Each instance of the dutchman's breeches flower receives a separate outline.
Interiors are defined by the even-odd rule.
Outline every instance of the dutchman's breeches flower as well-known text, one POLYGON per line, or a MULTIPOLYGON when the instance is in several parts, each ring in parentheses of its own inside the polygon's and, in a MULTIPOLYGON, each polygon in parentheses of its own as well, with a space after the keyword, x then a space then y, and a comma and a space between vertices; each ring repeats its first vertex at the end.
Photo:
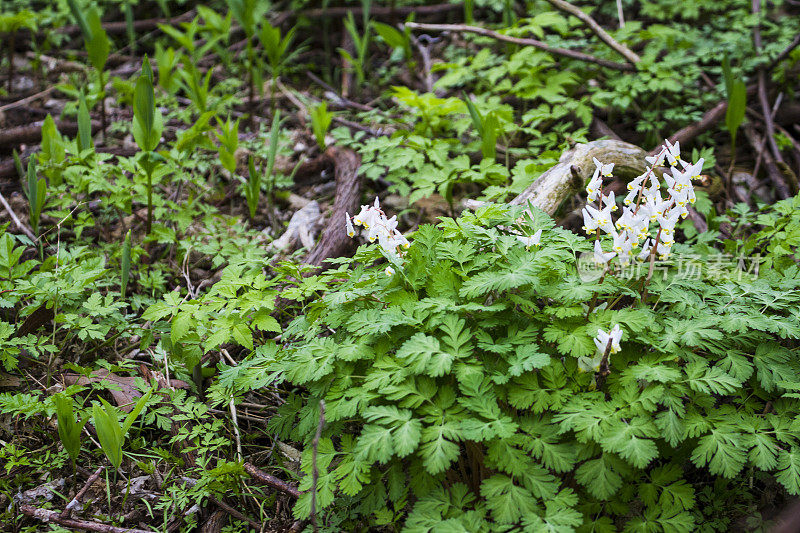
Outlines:
MULTIPOLYGON (((355 234, 354 226, 362 226, 367 230, 367 238, 369 242, 377 242, 384 251, 391 256, 399 258, 410 245, 406 237, 396 229, 398 224, 396 215, 388 219, 380 207, 379 200, 376 196, 373 206, 363 205, 359 213, 351 218, 346 212, 346 224, 345 228, 348 236, 352 238, 355 234)), ((393 275, 394 269, 390 266, 385 269, 386 275, 393 275)))
POLYGON ((649 164, 644 173, 630 182, 627 187, 628 192, 623 201, 622 215, 614 223, 611 213, 617 209, 615 193, 602 194, 602 178, 611 176, 613 165, 606 165, 594 158, 596 168, 587 189, 591 203, 597 201, 597 207, 588 204, 582 209, 583 229, 589 234, 595 233, 598 229, 612 237, 612 252, 605 252, 600 240, 594 242, 594 261, 606 265, 614 256, 618 258, 620 266, 626 266, 634 255, 643 260, 655 253, 664 258, 669 256, 674 240, 674 230, 678 221, 688 215, 688 206, 694 203, 696 198, 691 180, 699 177, 704 163, 703 158, 693 164, 681 160, 679 143, 672 144, 666 141, 657 155, 645 157, 649 164), (662 197, 661 183, 654 170, 667 165, 672 168, 664 171, 663 177, 666 184, 666 197, 662 197), (650 227, 654 221, 657 225, 658 232, 654 239, 650 227), (643 240, 644 245, 641 251, 635 250, 643 240))

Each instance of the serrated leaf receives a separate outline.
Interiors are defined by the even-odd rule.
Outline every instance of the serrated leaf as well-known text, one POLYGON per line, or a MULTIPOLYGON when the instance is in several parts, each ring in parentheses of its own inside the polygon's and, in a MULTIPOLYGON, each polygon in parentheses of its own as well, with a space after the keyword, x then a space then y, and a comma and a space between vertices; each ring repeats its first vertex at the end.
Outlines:
POLYGON ((728 429, 711 429, 710 433, 700 438, 697 446, 692 453, 691 459, 699 468, 708 465, 709 471, 713 474, 731 478, 735 476, 744 466, 746 456, 742 443, 742 435, 728 429))
POLYGON ((528 490, 515 484, 511 478, 504 475, 497 474, 481 482, 481 495, 485 498, 487 507, 491 510, 493 516, 498 523, 509 524, 516 522, 522 517, 536 512, 538 508, 537 501, 528 490))
POLYGON ((792 446, 791 450, 784 450, 779 453, 777 466, 778 470, 777 479, 786 489, 789 493, 795 496, 800 495, 800 449, 792 446))
POLYGON ((601 500, 605 500, 617 492, 622 485, 622 479, 620 475, 616 473, 611 462, 609 454, 604 454, 598 458, 590 460, 583 463, 575 472, 575 479, 584 486, 596 497, 601 500))

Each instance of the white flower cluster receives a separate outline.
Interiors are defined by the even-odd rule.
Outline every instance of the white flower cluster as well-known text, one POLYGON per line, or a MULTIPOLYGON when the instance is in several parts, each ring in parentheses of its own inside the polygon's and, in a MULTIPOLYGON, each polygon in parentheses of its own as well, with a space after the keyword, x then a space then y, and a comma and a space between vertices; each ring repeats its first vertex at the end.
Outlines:
MULTIPOLYGON (((355 236, 355 226, 363 226, 367 233, 367 239, 371 242, 378 241, 379 246, 390 255, 397 257, 402 256, 404 249, 408 248, 410 244, 406 237, 396 229, 398 223, 396 215, 388 218, 380 208, 379 200, 377 196, 372 206, 362 205, 359 213, 352 217, 346 212, 346 233, 351 238, 355 236)), ((386 269, 387 276, 393 274, 394 270, 389 265, 386 269)))
POLYGON ((610 343, 609 355, 619 352, 621 348, 620 343, 622 336, 622 331, 617 323, 609 332, 599 329, 594 341, 599 352, 592 358, 583 356, 578 359, 578 365, 580 370, 586 372, 595 372, 599 371, 602 360, 610 343))
POLYGON ((636 254, 639 260, 646 260, 655 251, 663 260, 668 257, 674 242, 674 229, 678 220, 688 215, 687 204, 695 203, 695 195, 691 179, 698 179, 704 162, 703 158, 693 165, 681 160, 679 143, 671 144, 667 140, 657 155, 645 157, 649 165, 646 171, 628 184, 628 193, 623 202, 622 214, 614 223, 610 213, 618 209, 613 191, 606 195, 602 193, 602 178, 612 176, 613 164, 604 164, 594 158, 596 169, 586 189, 590 202, 598 202, 597 207, 588 204, 582 211, 584 222, 583 230, 592 235, 599 229, 613 237, 612 251, 604 251, 599 240, 594 243, 594 258, 597 263, 605 265, 614 257, 618 257, 621 266, 627 266, 641 243, 641 250, 636 254), (662 174, 667 187, 666 197, 662 196, 661 184, 653 169, 669 166, 662 174), (652 238, 650 224, 656 221, 658 228, 656 236, 652 238))

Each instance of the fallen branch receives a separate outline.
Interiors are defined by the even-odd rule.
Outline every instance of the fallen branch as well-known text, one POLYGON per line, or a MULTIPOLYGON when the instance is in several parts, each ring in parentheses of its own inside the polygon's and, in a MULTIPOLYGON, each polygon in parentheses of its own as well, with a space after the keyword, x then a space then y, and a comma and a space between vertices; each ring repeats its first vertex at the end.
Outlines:
POLYGON ((69 503, 65 507, 59 517, 66 519, 70 518, 71 511, 80 505, 80 500, 92 485, 100 476, 105 468, 102 464, 87 480, 83 486, 69 503))
MULTIPOLYGON (((728 102, 724 99, 704 114, 698 122, 689 125, 679 130, 667 139, 673 144, 678 141, 682 145, 686 144, 694 138, 708 130, 718 122, 723 119, 726 114, 728 102)), ((747 87, 746 94, 750 96, 754 95, 757 91, 757 85, 754 84, 747 87)), ((655 149, 651 155, 659 150, 655 149)))
MULTIPOLYGON (((150 31, 158 28, 159 24, 176 25, 181 22, 188 21, 192 19, 194 15, 194 9, 183 14, 172 18, 156 18, 135 20, 133 23, 134 32, 150 31)), ((75 37, 81 34, 81 28, 77 25, 67 25, 56 29, 46 29, 39 32, 38 36, 42 38, 46 37, 47 32, 54 31, 71 37, 75 37)), ((102 24, 103 29, 110 35, 118 35, 127 33, 128 26, 126 21, 116 21, 114 22, 106 22, 102 24)))
POLYGON ((36 237, 31 230, 25 225, 22 222, 13 210, 10 205, 2 194, 0 192, 0 202, 12 220, 19 230, 23 232, 30 240, 34 242, 36 241, 36 237))
POLYGON ((352 150, 336 147, 331 147, 326 151, 334 161, 336 190, 333 208, 327 225, 318 244, 311 252, 306 260, 306 263, 324 268, 323 261, 328 258, 344 256, 353 245, 353 241, 345 234, 345 212, 356 213, 359 206, 361 181, 358 172, 360 165, 360 157, 352 150))
POLYGON ((638 63, 641 59, 639 56, 627 47, 617 41, 609 34, 592 18, 578 7, 564 0, 547 0, 550 4, 559 9, 575 16, 585 23, 598 37, 610 47, 624 57, 632 64, 638 63))
POLYGON ((514 37, 506 35, 481 27, 458 24, 430 24, 407 22, 404 26, 415 30, 430 31, 448 31, 466 33, 472 33, 492 38, 496 40, 524 46, 532 46, 553 54, 595 64, 609 68, 624 71, 632 71, 636 69, 632 64, 610 61, 573 50, 552 47, 541 41, 535 39, 514 37))
POLYGON ((579 191, 591 176, 595 168, 593 157, 608 164, 613 162, 615 175, 621 178, 632 178, 644 172, 647 163, 645 158, 648 154, 644 149, 629 143, 615 140, 601 140, 577 145, 562 154, 557 164, 546 171, 514 199, 510 203, 516 205, 522 205, 530 201, 534 207, 538 207, 552 216, 564 201, 579 191))
POLYGON ((800 32, 795 37, 784 50, 780 53, 766 66, 766 70, 769 71, 773 70, 779 63, 785 59, 791 54, 794 49, 800 45, 800 32))
MULTIPOLYGON (((370 17, 380 17, 382 18, 396 16, 405 17, 413 13, 417 16, 422 16, 446 13, 463 9, 463 6, 459 3, 446 3, 426 6, 371 6, 369 10, 370 17)), ((345 17, 350 13, 357 17, 362 14, 362 7, 358 6, 342 6, 307 10, 300 12, 300 16, 311 19, 329 17, 345 17)))
MULTIPOLYGON (((0 131, 0 148, 4 149, 13 148, 23 144, 38 144, 42 138, 41 132, 44 121, 37 121, 29 124, 0 131)), ((78 126, 77 122, 56 120, 56 126, 60 133, 64 135, 72 136, 78 134, 78 126)), ((100 121, 92 121, 91 124, 93 133, 100 130, 100 121)))
MULTIPOLYGON (((0 163, 0 181, 5 180, 13 180, 17 184, 19 177, 13 159, 8 160, 0 163)), ((139 152, 138 148, 116 147, 96 147, 95 151, 98 153, 108 153, 118 157, 130 157, 139 152)), ((32 154, 19 157, 24 168, 32 154)))
POLYGON ((23 106, 37 99, 44 97, 58 87, 54 85, 42 91, 33 94, 29 96, 2 106, 0 106, 0 113, 4 112, 10 109, 13 109, 17 107, 23 106))
POLYGON ((764 165, 767 171, 767 174, 772 182, 780 199, 784 199, 791 196, 788 186, 772 155, 762 143, 761 145, 753 128, 752 124, 747 123, 743 125, 742 130, 756 153, 761 153, 764 161, 764 165))
POLYGON ((302 494, 297 487, 276 477, 266 473, 249 462, 245 462, 243 466, 245 471, 253 478, 271 487, 295 498, 299 498, 302 494))
POLYGON ((144 530, 135 528, 119 527, 93 521, 79 520, 61 517, 57 511, 50 510, 39 508, 29 505, 20 505, 19 510, 26 515, 46 523, 52 523, 69 528, 104 533, 157 533, 150 530, 144 530))

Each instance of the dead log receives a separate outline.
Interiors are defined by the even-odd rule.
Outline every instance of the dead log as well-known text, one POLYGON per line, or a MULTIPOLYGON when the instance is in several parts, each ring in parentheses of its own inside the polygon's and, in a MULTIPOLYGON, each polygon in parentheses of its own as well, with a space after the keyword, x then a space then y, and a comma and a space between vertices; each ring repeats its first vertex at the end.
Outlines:
POLYGON ((614 175, 623 179, 631 179, 643 173, 647 164, 645 158, 648 154, 645 150, 630 143, 616 140, 600 140, 578 145, 562 154, 557 164, 545 172, 520 194, 509 203, 513 205, 522 205, 530 201, 534 207, 538 207, 552 216, 563 202, 579 191, 590 178, 595 169, 593 157, 605 163, 614 163, 614 175))
POLYGON ((306 263, 324 268, 323 261, 328 258, 343 256, 354 247, 354 242, 346 235, 345 226, 345 212, 356 213, 359 206, 361 182, 358 172, 360 165, 360 158, 353 150, 336 147, 331 147, 326 151, 334 161, 336 189, 334 204, 327 224, 319 242, 306 259, 306 263))
POLYGON ((19 509, 21 513, 45 523, 54 523, 72 529, 76 529, 101 533, 156 533, 150 530, 144 530, 136 528, 118 527, 98 522, 93 521, 64 518, 60 516, 59 512, 35 507, 30 505, 20 505, 19 509))
MULTIPOLYGON (((32 123, 0 131, 0 149, 15 148, 22 144, 38 144, 42 138, 42 127, 45 121, 37 121, 32 123)), ((58 130, 62 135, 73 136, 78 133, 78 126, 77 122, 59 120, 55 122, 58 130)), ((92 133, 99 131, 101 126, 99 121, 92 121, 91 124, 92 133)))

